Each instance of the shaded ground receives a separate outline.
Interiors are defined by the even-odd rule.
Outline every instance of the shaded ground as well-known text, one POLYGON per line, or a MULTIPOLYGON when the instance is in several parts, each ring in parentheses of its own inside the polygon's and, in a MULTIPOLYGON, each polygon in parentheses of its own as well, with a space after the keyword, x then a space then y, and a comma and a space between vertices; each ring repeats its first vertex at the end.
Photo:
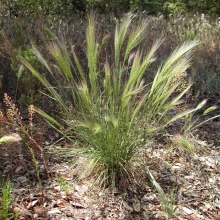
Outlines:
MULTIPOLYGON (((76 219, 78 220, 83 219, 87 220, 92 219, 142 219, 146 220, 151 219, 188 219, 192 220, 201 219, 220 219, 220 138, 219 134, 220 128, 220 120, 216 119, 207 123, 195 131, 194 136, 201 141, 197 142, 193 139, 190 141, 196 146, 196 155, 191 155, 178 146, 168 153, 171 145, 163 141, 159 141, 149 144, 148 148, 139 152, 136 161, 144 161, 144 166, 136 168, 138 173, 140 173, 140 180, 141 186, 135 186, 125 181, 123 189, 113 194, 108 188, 103 189, 94 184, 95 180, 91 177, 79 180, 78 176, 81 171, 74 162, 76 158, 71 154, 71 150, 75 146, 69 146, 59 140, 57 134, 52 131, 47 131, 46 136, 43 131, 37 131, 34 137, 38 143, 45 147, 47 153, 49 171, 52 178, 48 179, 41 164, 39 166, 43 188, 43 190, 40 190, 35 168, 33 164, 31 155, 26 146, 32 146, 31 142, 26 141, 22 148, 22 144, 6 145, 1 146, 0 166, 0 173, 2 177, 10 177, 13 189, 13 206, 11 211, 19 211, 20 214, 19 219, 76 219), (145 166, 148 166, 157 181, 161 186, 167 196, 169 204, 173 204, 170 208, 174 210, 173 218, 168 217, 166 212, 161 205, 159 195, 148 178, 148 173, 145 166), (62 155, 64 147, 68 155, 62 155)), ((40 159, 36 151, 36 159, 40 159)))

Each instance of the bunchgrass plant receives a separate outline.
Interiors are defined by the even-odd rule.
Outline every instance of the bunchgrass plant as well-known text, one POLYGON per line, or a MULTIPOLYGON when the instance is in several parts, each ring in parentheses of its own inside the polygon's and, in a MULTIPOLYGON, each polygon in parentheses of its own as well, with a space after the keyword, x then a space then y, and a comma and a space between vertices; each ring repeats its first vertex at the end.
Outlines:
POLYGON ((92 173, 98 176, 97 180, 103 183, 109 183, 114 187, 119 183, 121 178, 128 178, 133 177, 132 170, 132 159, 139 149, 143 148, 151 137, 180 118, 196 110, 197 109, 188 110, 181 113, 172 115, 171 110, 181 103, 181 99, 188 90, 191 85, 175 96, 177 89, 186 70, 190 65, 193 49, 198 45, 197 41, 186 42, 174 50, 168 58, 159 66, 152 83, 145 84, 145 76, 151 63, 156 60, 156 53, 163 41, 162 37, 155 40, 150 50, 142 47, 142 42, 147 41, 147 28, 150 20, 145 19, 137 25, 133 23, 134 15, 128 14, 121 20, 116 23, 113 39, 113 52, 103 56, 102 49, 106 44, 111 44, 105 36, 101 42, 97 37, 96 26, 96 20, 94 15, 89 15, 86 37, 87 46, 86 50, 87 64, 87 70, 82 66, 73 45, 71 49, 61 42, 52 42, 47 48, 52 57, 50 61, 45 59, 37 48, 33 45, 33 52, 41 63, 54 79, 52 83, 26 60, 22 59, 23 65, 27 67, 31 72, 45 87, 49 96, 60 106, 60 115, 55 118, 36 108, 35 110, 46 118, 49 123, 71 140, 77 140, 85 153, 80 157, 85 156, 89 160, 85 169, 85 175, 92 173), (63 84, 54 86, 58 79, 62 79, 63 84), (105 62, 99 63, 101 53, 102 59, 106 58, 105 62), (64 131, 63 127, 68 128, 69 137, 64 131))

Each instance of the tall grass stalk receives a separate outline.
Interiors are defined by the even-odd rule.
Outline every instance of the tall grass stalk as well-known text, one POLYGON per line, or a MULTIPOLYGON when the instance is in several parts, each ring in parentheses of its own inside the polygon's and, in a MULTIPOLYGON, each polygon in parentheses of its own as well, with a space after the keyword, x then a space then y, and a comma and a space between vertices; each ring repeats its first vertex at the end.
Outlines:
POLYGON ((174 213, 176 208, 175 203, 175 197, 174 199, 175 195, 173 191, 172 191, 170 195, 170 202, 168 199, 166 195, 158 182, 157 182, 152 174, 148 168, 146 168, 146 170, 153 185, 157 191, 159 195, 160 201, 161 204, 163 209, 166 211, 170 218, 172 217, 174 213))
POLYGON ((12 197, 12 191, 11 184, 10 180, 7 180, 7 181, 2 188, 2 202, 0 212, 0 219, 6 220, 9 219, 10 209, 11 203, 12 205, 12 200, 11 195, 12 197))
POLYGON ((44 194, 43 187, 42 185, 42 181, 40 176, 39 165, 37 160, 34 154, 34 152, 32 148, 30 147, 29 146, 30 153, 31 151, 32 159, 32 160, 35 166, 35 170, 37 177, 39 185, 40 190, 42 194, 43 197, 44 194))
POLYGON ((181 99, 190 87, 190 85, 177 96, 173 96, 186 70, 189 66, 191 61, 193 49, 198 45, 197 41, 186 42, 177 48, 159 68, 155 75, 153 82, 149 84, 145 84, 144 75, 148 73, 148 67, 156 58, 156 53, 163 41, 163 38, 156 39, 149 51, 142 47, 142 42, 147 40, 147 30, 148 24, 152 21, 145 19, 138 25, 133 23, 134 14, 127 14, 121 21, 116 23, 113 44, 114 51, 111 55, 115 59, 109 59, 106 53, 106 61, 102 66, 99 62, 102 47, 97 36, 96 25, 96 19, 94 15, 90 15, 88 19, 88 26, 86 30, 86 39, 87 45, 86 52, 88 68, 84 69, 81 64, 73 45, 71 50, 72 56, 71 58, 69 48, 64 44, 60 42, 49 44, 47 48, 52 57, 54 65, 52 67, 35 46, 33 46, 33 51, 41 63, 54 79, 55 83, 60 76, 64 82, 62 85, 53 86, 45 77, 27 61, 23 57, 22 62, 31 72, 44 86, 47 90, 52 98, 56 101, 60 108, 61 113, 57 119, 50 116, 38 108, 35 109, 38 113, 44 116, 51 125, 57 128, 67 127, 72 130, 72 136, 67 136, 71 140, 75 139, 80 140, 79 144, 84 149, 89 160, 86 170, 86 174, 93 172, 99 176, 99 180, 103 183, 109 182, 114 187, 121 176, 131 177, 131 160, 141 147, 145 145, 151 136, 180 118, 196 110, 193 109, 185 111, 177 115, 171 115, 170 112, 175 106, 181 103, 181 99))
MULTIPOLYGON (((218 107, 217 105, 213 105, 204 110, 205 111, 201 114, 203 115, 195 117, 194 116, 195 112, 191 112, 191 113, 185 116, 185 123, 183 127, 182 128, 182 133, 187 134, 191 132, 202 125, 216 118, 219 118, 220 116, 220 114, 216 115, 205 120, 202 120, 202 122, 198 122, 201 121, 201 117, 202 116, 205 116, 211 112, 217 109, 218 107)), ((205 99, 197 105, 196 109, 198 110, 204 107, 208 100, 209 99, 205 99)))

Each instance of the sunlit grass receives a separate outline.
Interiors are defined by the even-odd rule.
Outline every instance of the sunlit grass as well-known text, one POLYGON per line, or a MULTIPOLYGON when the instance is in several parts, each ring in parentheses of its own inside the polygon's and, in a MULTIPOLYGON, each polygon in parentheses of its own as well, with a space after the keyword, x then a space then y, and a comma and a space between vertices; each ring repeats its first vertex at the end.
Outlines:
MULTIPOLYGON (((162 38, 157 38, 148 51, 141 47, 143 41, 147 38, 149 19, 143 19, 140 25, 133 25, 133 21, 134 15, 128 13, 122 20, 116 24, 114 35, 113 45, 114 50, 111 56, 115 58, 111 60, 106 57, 105 63, 99 63, 100 54, 102 48, 97 38, 96 23, 96 18, 92 15, 89 16, 86 34, 86 40, 87 44, 86 51, 87 62, 88 68, 84 70, 73 46, 71 52, 73 56, 69 56, 70 52, 66 45, 59 42, 49 44, 47 48, 55 63, 52 68, 48 62, 34 45, 33 51, 41 63, 56 82, 58 77, 62 77, 64 84, 55 86, 52 86, 46 77, 23 58, 22 62, 42 84, 46 88, 50 96, 59 104, 61 115, 57 119, 50 116, 41 110, 36 108, 36 111, 45 117, 50 124, 57 129, 65 127, 72 131, 72 135, 68 136, 69 140, 79 140, 79 144, 86 152, 84 156, 88 157, 89 161, 85 169, 85 174, 92 173, 98 175, 98 180, 102 183, 110 183, 114 188, 122 176, 127 178, 131 177, 132 165, 131 160, 138 150, 146 144, 152 135, 156 135, 158 131, 164 128, 180 118, 196 110, 188 110, 177 115, 170 116, 169 111, 177 105, 181 103, 181 99, 191 86, 190 84, 186 89, 176 96, 172 96, 180 84, 180 78, 184 76, 183 74, 190 65, 193 49, 198 45, 197 41, 186 42, 175 49, 167 59, 163 62, 155 73, 154 79, 152 83, 145 84, 144 75, 148 73, 148 68, 156 58, 156 53, 158 49, 163 42, 162 38), (56 73, 52 70, 56 67, 56 73)), ((62 133, 65 135, 62 128, 62 133)))

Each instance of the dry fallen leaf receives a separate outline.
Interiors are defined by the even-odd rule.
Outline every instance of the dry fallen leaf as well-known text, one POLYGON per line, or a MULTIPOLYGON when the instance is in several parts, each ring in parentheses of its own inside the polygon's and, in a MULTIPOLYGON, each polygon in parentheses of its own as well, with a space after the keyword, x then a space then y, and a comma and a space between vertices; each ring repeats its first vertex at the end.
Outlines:
POLYGON ((60 187, 61 189, 60 185, 56 186, 55 185, 54 189, 59 192, 60 192, 60 187))
POLYGON ((39 200, 35 200, 31 202, 27 205, 27 209, 29 209, 35 206, 35 205, 38 201, 39 200))
POLYGON ((128 202, 127 204, 124 200, 123 203, 123 204, 126 209, 130 211, 133 211, 133 208, 132 207, 128 205, 128 202))
POLYGON ((70 203, 73 207, 77 208, 81 208, 85 209, 87 206, 80 203, 70 201, 70 203))
POLYGON ((20 213, 19 214, 19 216, 32 216, 32 213, 28 211, 28 210, 17 204, 18 205, 14 208, 14 212, 20 213))
POLYGON ((140 212, 141 208, 140 207, 140 203, 141 202, 137 201, 133 204, 133 208, 135 212, 140 212))
POLYGON ((189 215, 193 214, 193 211, 186 207, 182 207, 183 210, 185 214, 189 215))
POLYGON ((62 212, 57 208, 55 208, 48 211, 49 216, 50 215, 56 214, 60 214, 62 212))
POLYGON ((24 168, 22 167, 24 166, 18 166, 15 171, 15 173, 17 173, 24 168))
POLYGON ((28 181, 27 177, 25 176, 21 176, 17 177, 17 180, 22 183, 24 183, 28 181))
POLYGON ((34 210, 35 214, 39 215, 40 216, 44 216, 46 213, 46 208, 42 206, 38 206, 34 207, 34 210))

